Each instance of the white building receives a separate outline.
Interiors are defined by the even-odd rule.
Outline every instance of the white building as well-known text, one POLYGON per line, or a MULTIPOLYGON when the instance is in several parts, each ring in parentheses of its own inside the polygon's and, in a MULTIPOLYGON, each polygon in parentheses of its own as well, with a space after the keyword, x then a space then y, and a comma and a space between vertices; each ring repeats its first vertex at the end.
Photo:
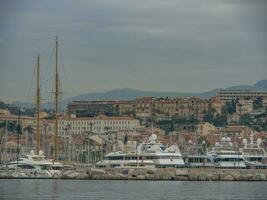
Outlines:
POLYGON ((94 118, 63 118, 59 119, 59 125, 58 127, 59 135, 63 135, 82 134, 91 131, 98 134, 105 133, 108 131, 120 131, 135 130, 135 129, 140 127, 140 121, 131 117, 123 116, 110 117, 102 115, 94 118))
POLYGON ((225 103, 229 101, 238 99, 240 100, 244 100, 249 99, 254 100, 258 97, 262 97, 263 99, 267 99, 267 91, 263 91, 245 90, 219 90, 217 94, 217 95, 223 103, 225 103))

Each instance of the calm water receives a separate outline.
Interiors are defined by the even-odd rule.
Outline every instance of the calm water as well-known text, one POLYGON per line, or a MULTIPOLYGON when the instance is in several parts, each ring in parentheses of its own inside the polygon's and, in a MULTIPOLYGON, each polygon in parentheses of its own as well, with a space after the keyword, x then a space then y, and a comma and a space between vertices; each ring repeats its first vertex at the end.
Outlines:
POLYGON ((0 180, 0 200, 7 199, 34 199, 61 199, 68 200, 79 199, 114 200, 137 200, 141 199, 150 200, 161 200, 165 199, 170 200, 184 199, 188 200, 195 199, 209 199, 213 200, 218 199, 238 199, 243 200, 250 199, 267 199, 267 182, 186 182, 164 181, 158 181, 154 182, 150 181, 110 181, 58 180, 0 180))

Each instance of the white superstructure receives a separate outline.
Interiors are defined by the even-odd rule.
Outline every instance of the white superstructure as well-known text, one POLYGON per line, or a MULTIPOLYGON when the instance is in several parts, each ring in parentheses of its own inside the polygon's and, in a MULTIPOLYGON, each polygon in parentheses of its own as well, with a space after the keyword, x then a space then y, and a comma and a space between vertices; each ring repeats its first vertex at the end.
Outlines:
POLYGON ((208 157, 212 158, 214 163, 215 167, 224 168, 246 168, 244 157, 242 152, 238 151, 233 148, 233 144, 231 143, 231 139, 229 138, 222 137, 221 139, 221 143, 216 142, 215 146, 212 151, 208 152, 208 157))
POLYGON ((243 138, 243 143, 244 147, 240 149, 243 152, 247 168, 267 168, 267 154, 265 150, 261 147, 262 143, 261 139, 259 137, 257 140, 256 144, 254 143, 253 134, 252 132, 250 139, 250 143, 248 145, 247 139, 243 138))
POLYGON ((39 152, 39 155, 34 154, 34 151, 31 151, 29 155, 22 156, 18 158, 18 162, 17 160, 9 162, 6 166, 8 170, 13 171, 11 170, 16 171, 20 173, 24 173, 27 177, 38 177, 40 178, 55 177, 61 174, 64 166, 62 163, 46 160, 44 155, 42 151, 39 152))
POLYGON ((137 148, 136 151, 132 152, 125 153, 121 152, 112 152, 105 155, 104 160, 97 163, 96 166, 109 167, 138 166, 149 167, 164 168, 171 167, 175 167, 175 168, 184 166, 184 162, 181 154, 179 149, 177 145, 173 145, 167 148, 161 143, 157 140, 157 136, 154 134, 152 134, 147 141, 142 142, 137 148))

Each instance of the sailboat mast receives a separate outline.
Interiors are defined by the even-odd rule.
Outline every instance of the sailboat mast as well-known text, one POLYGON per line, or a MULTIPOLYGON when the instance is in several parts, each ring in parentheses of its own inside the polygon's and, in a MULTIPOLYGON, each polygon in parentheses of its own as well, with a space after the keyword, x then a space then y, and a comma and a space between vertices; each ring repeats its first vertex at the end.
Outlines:
POLYGON ((37 63, 37 81, 36 86, 37 84, 36 99, 36 112, 37 122, 36 143, 36 151, 37 155, 39 155, 40 145, 40 56, 38 52, 37 63))
POLYGON ((18 109, 18 113, 17 128, 17 145, 16 160, 16 170, 18 173, 18 165, 20 150, 20 139, 21 129, 20 125, 21 126, 20 114, 21 116, 20 106, 18 109))
POLYGON ((56 54, 55 77, 55 128, 54 145, 55 145, 54 158, 56 161, 58 158, 58 127, 58 101, 59 89, 59 85, 58 68, 58 36, 56 36, 56 54))

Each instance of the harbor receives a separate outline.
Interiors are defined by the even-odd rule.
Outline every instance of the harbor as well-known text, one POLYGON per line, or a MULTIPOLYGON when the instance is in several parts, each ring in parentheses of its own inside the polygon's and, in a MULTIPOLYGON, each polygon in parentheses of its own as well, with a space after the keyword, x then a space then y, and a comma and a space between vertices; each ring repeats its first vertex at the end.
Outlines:
MULTIPOLYGON (((59 73, 62 62, 59 57, 61 44, 57 34, 53 46, 53 80, 50 107, 43 109, 41 86, 42 81, 41 66, 42 55, 38 52, 34 71, 35 101, 34 108, 29 112, 26 108, 12 107, 4 103, 0 104, 7 109, 0 109, 0 142, 1 146, 0 167, 0 179, 60 179, 91 180, 165 180, 188 181, 266 181, 267 161, 266 149, 267 145, 266 119, 267 113, 267 91, 244 91, 221 90, 215 95, 205 99, 193 96, 188 97, 138 96, 132 99, 113 99, 108 96, 106 100, 73 100, 68 102, 63 111, 60 107, 62 91, 59 73), (23 111, 29 115, 22 115, 23 111)), ((124 89, 123 94, 128 93, 124 89)))

